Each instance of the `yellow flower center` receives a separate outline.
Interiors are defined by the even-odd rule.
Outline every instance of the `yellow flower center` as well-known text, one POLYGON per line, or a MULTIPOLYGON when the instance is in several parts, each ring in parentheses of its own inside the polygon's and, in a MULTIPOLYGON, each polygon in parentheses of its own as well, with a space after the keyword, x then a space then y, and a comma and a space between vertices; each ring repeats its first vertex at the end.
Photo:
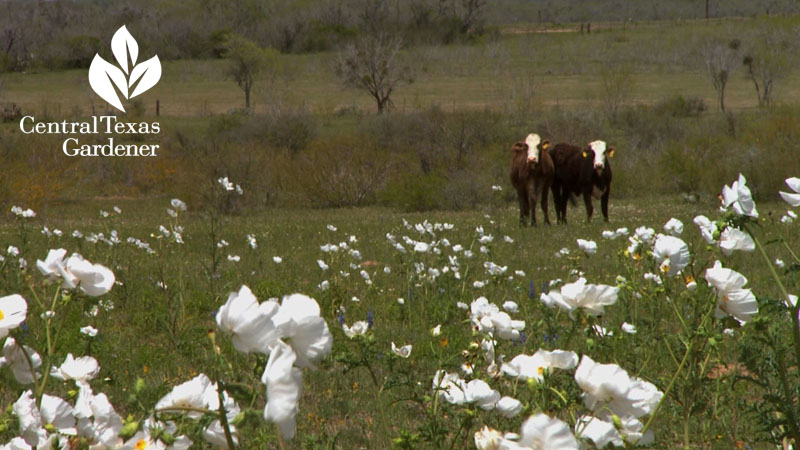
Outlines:
POLYGON ((667 264, 665 264, 661 266, 661 270, 664 274, 665 273, 669 272, 669 265, 667 264))
POLYGON ((726 304, 728 301, 729 300, 727 295, 725 295, 723 296, 723 300, 726 304))
POLYGON ((688 284, 695 281, 695 278, 694 280, 693 276, 690 275, 686 277, 686 283, 688 284))
POLYGON ((0 320, 3 320, 4 319, 4 315, 2 310, 0 310, 0 320))
POLYGON ((542 376, 544 371, 544 367, 540 366, 539 366, 537 370, 538 375, 542 376))
POLYGON ((147 443, 145 439, 141 439, 135 444, 134 449, 137 450, 143 450, 147 447, 147 443))

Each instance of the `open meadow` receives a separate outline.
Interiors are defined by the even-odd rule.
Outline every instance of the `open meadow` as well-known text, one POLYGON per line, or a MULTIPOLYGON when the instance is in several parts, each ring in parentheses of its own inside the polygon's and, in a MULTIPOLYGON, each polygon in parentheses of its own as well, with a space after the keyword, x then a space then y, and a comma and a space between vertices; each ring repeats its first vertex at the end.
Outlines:
MULTIPOLYGON (((665 5, 663 10, 626 3, 626 11, 639 17, 621 22, 595 0, 584 7, 598 18, 590 33, 582 33, 584 17, 571 3, 537 12, 524 2, 506 1, 507 10, 491 12, 486 30, 443 43, 412 30, 391 60, 406 73, 381 114, 375 99, 341 75, 346 44, 369 32, 312 21, 321 31, 284 48, 247 21, 244 45, 262 61, 248 95, 232 77, 232 50, 189 51, 235 35, 217 22, 171 46, 163 25, 147 37, 142 23, 131 19, 142 59, 162 54, 160 82, 117 112, 94 92, 87 79, 88 58, 76 64, 53 49, 0 73, 0 111, 11 118, 0 123, 0 339, 0 449, 186 449, 190 448, 299 449, 560 449, 629 447, 786 450, 800 446, 800 235, 795 213, 800 199, 800 71, 800 15, 765 17, 736 1, 727 6, 740 16, 701 20, 665 5), (535 132, 552 143, 602 140, 615 148, 608 223, 603 220, 598 199, 590 222, 580 197, 568 205, 568 224, 557 224, 551 194, 548 225, 521 227, 516 192, 508 177, 512 144, 535 132), (112 134, 115 142, 160 144, 157 158, 65 157, 61 145, 69 135, 89 144, 104 144, 109 135, 22 133, 20 117, 33 116, 36 122, 82 122, 101 115, 160 125, 160 134, 112 134), (773 64, 771 97, 753 88, 758 64, 773 64), (724 71, 724 98, 715 84, 724 71)), ((122 22, 99 37, 99 54, 113 62, 108 42, 122 22)), ((221 20, 229 11, 199 1, 221 20)))

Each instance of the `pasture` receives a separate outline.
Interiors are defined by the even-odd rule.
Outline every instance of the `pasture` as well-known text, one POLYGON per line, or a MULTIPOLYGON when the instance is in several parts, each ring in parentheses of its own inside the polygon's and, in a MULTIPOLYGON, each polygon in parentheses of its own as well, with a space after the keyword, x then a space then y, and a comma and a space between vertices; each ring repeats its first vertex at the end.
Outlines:
MULTIPOLYGON (((163 132, 157 138, 133 136, 131 142, 156 140, 164 151, 156 160, 69 159, 59 153, 61 137, 20 135, 18 122, 0 124, 0 154, 5 166, 0 192, 0 298, 18 293, 27 300, 27 318, 9 334, 41 355, 40 375, 62 364, 67 354, 95 357, 101 369, 89 381, 94 394, 105 393, 120 420, 109 426, 129 448, 180 448, 186 435, 197 449, 223 447, 234 437, 221 433, 225 422, 243 449, 499 448, 500 437, 548 440, 523 429, 529 417, 546 413, 562 437, 583 434, 583 445, 643 444, 653 448, 789 448, 800 435, 798 305, 788 305, 786 293, 798 293, 800 235, 777 191, 788 191, 783 179, 800 175, 797 66, 778 82, 774 105, 759 109, 751 82, 739 71, 729 80, 725 114, 720 113, 700 49, 707 40, 743 39, 768 25, 793 29, 797 17, 602 24, 590 36, 526 23, 503 27, 496 38, 471 43, 403 49, 401 59, 415 63, 414 83, 397 88, 393 110, 376 117, 374 103, 363 92, 343 87, 333 72, 334 52, 277 55, 274 68, 256 81, 253 111, 242 111, 245 95, 225 74, 227 60, 165 60, 161 82, 132 106, 125 120, 160 121, 163 132), (594 221, 586 223, 582 199, 568 206, 569 225, 556 225, 552 194, 549 227, 520 228, 516 197, 508 178, 511 145, 533 131, 554 142, 604 139, 616 148, 608 223, 603 222, 596 199, 594 221), (246 285, 261 303, 299 292, 316 300, 333 342, 309 367, 289 363, 286 376, 266 387, 261 375, 276 362, 264 352, 240 353, 229 331, 215 320, 231 294, 246 285), (602 396, 603 386, 591 391, 581 368, 538 365, 528 377, 509 375, 511 360, 540 350, 565 350, 624 369, 638 387, 602 396), (98 297, 61 284, 66 274, 45 276, 36 263, 59 247, 111 270, 117 283, 98 297), (545 304, 542 294, 557 293, 580 278, 617 292, 603 315, 545 304), (691 257, 673 274, 646 227, 660 234, 671 217, 685 224, 679 236, 691 257), (172 407, 155 406, 177 386, 204 373, 218 385, 218 402, 173 402, 172 407), (743 172, 758 208, 758 218, 720 208, 717 194, 743 172), (749 280, 734 294, 705 279, 717 260, 749 280), (302 392, 281 419, 263 420, 266 401, 288 398, 302 366, 302 392), (743 230, 759 241, 753 250, 724 252, 719 244, 724 230, 743 230), (740 322, 728 309, 747 288, 756 296, 759 313, 740 322), (700 214, 716 222, 708 240, 693 221, 700 214), (286 440, 278 428, 296 419, 296 436, 286 440), (603 420, 605 439, 585 422, 592 417, 603 420), (8 212, 13 205, 36 210, 35 218, 8 212), (467 380, 486 383, 485 391, 467 394, 467 380), (596 242, 597 253, 580 249, 578 238, 596 242), (626 409, 627 394, 647 396, 626 409), (519 400, 503 408, 494 396, 519 400), (411 344, 410 356, 391 349, 411 344), (480 296, 497 307, 479 309, 480 296), (613 240, 602 234, 628 228, 613 240), (94 326, 96 337, 79 330, 94 326)), ((39 71, 4 74, 1 96, 40 120, 77 120, 106 112, 107 105, 89 91, 85 70, 39 71)), ((0 371, 0 444, 20 435, 21 422, 11 406, 25 389, 61 397, 76 408, 84 394, 82 385, 45 376, 23 386, 12 370, 12 346, 0 371)), ((41 428, 80 449, 100 441, 97 410, 91 426, 84 424, 80 440, 47 419, 41 428)), ((304 337, 295 329, 282 340, 299 349, 304 337)))

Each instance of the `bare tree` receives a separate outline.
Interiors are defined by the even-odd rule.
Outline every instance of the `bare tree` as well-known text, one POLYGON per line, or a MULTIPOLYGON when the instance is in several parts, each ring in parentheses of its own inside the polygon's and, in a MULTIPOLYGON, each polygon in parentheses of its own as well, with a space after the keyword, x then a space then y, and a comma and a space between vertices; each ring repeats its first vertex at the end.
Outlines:
POLYGON ((606 66, 600 70, 601 81, 603 92, 603 100, 607 115, 612 122, 615 121, 620 110, 628 100, 634 86, 632 67, 628 64, 615 64, 611 66, 606 66))
POLYGON ((460 8, 457 8, 459 20, 461 24, 460 29, 461 34, 466 35, 474 31, 483 25, 484 15, 487 4, 487 0, 460 0, 460 8))
POLYGON ((335 67, 335 72, 345 84, 364 90, 375 99, 379 115, 392 104, 391 97, 398 85, 402 83, 411 83, 413 79, 410 67, 400 62, 398 56, 402 43, 398 37, 390 37, 384 34, 380 34, 376 36, 364 36, 354 43, 347 46, 339 53, 335 67))
POLYGON ((387 0, 362 0, 358 13, 358 17, 363 29, 367 32, 373 34, 377 33, 386 26, 388 19, 388 4, 387 0))
POLYGON ((731 75, 736 70, 738 59, 738 51, 740 43, 736 38, 727 44, 719 41, 706 43, 702 51, 708 73, 711 78, 712 83, 717 93, 719 105, 722 112, 725 112, 724 97, 726 87, 731 75))
POLYGON ((793 56, 793 47, 786 35, 782 30, 764 28, 757 35, 754 42, 744 56, 743 63, 747 70, 747 76, 753 83, 757 94, 759 106, 768 106, 771 102, 775 83, 785 78, 792 70, 794 65, 793 56))

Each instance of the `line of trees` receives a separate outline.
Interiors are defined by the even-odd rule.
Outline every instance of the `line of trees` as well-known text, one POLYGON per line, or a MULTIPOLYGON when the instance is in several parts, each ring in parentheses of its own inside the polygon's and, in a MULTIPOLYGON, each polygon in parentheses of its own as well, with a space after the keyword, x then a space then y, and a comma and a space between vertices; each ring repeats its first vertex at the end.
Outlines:
POLYGON ((797 41, 798 29, 789 30, 764 26, 745 42, 735 38, 729 41, 719 40, 707 41, 703 47, 702 52, 708 74, 716 92, 720 110, 725 113, 725 93, 728 82, 740 69, 745 69, 745 77, 753 83, 757 96, 759 106, 769 106, 773 99, 776 85, 786 78, 797 65, 800 60, 797 56, 798 45, 797 41))
POLYGON ((40 67, 51 69, 87 67, 97 50, 105 47, 102 43, 123 23, 134 32, 141 47, 160 56, 161 60, 218 57, 230 34, 240 35, 262 47, 272 47, 283 53, 324 51, 338 48, 365 35, 374 35, 378 32, 400 35, 407 46, 422 43, 438 44, 475 39, 487 33, 486 15, 489 9, 489 0, 324 0, 301 2, 290 0, 229 0, 222 2, 215 0, 111 0, 100 2, 81 0, 59 0, 49 1, 7 0, 0 3, 0 71, 22 71, 40 67))

